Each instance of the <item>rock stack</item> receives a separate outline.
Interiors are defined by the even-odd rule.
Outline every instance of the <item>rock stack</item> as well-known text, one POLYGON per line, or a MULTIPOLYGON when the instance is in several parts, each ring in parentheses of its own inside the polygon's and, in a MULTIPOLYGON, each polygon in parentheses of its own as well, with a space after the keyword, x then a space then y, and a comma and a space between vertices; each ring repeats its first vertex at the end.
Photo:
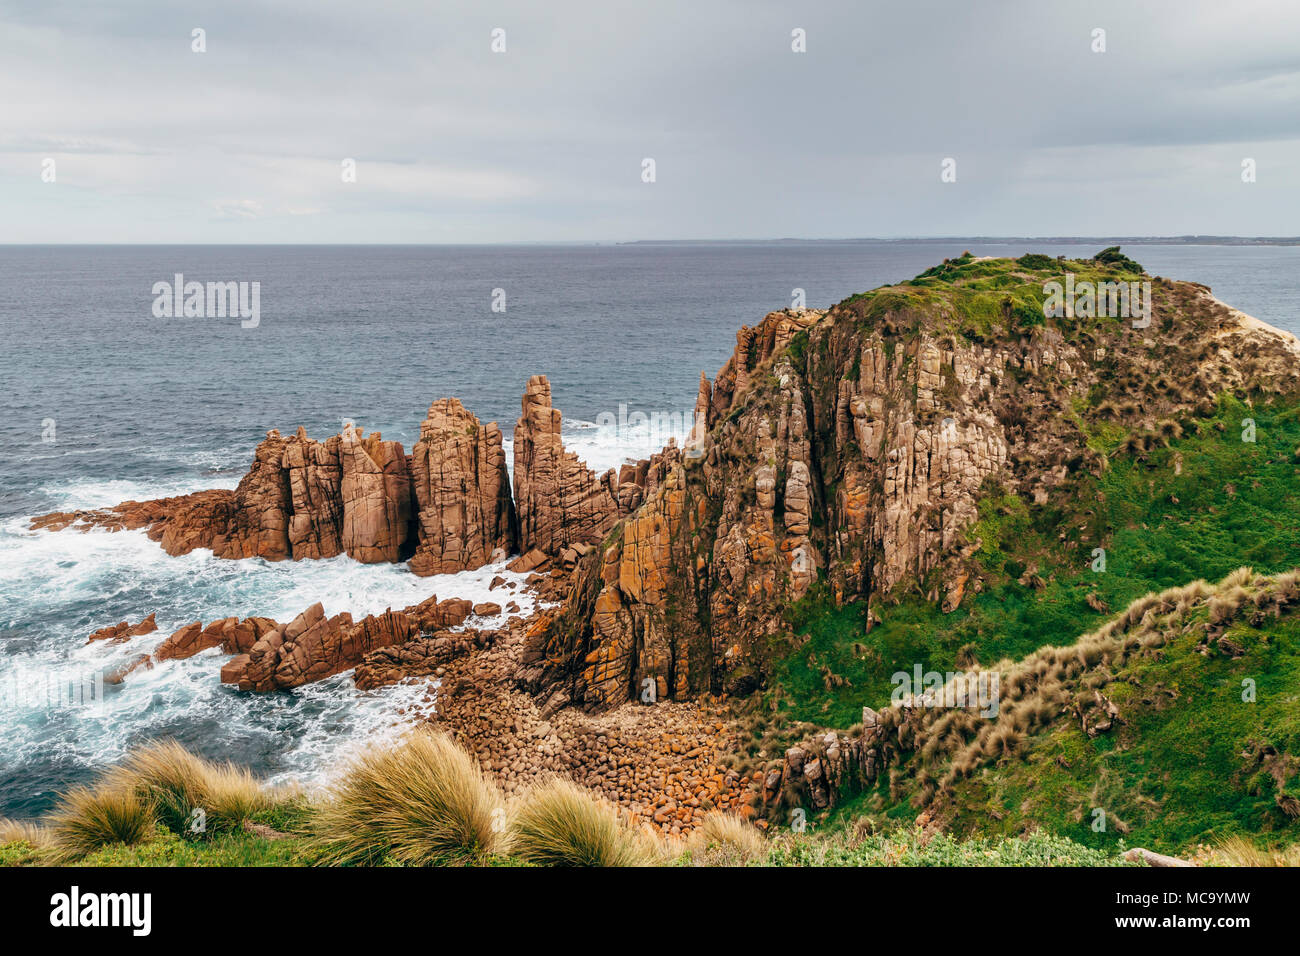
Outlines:
POLYGON ((409 564, 413 572, 420 575, 452 573, 480 567, 511 555, 517 548, 516 520, 500 427, 494 422, 484 425, 456 399, 440 399, 431 405, 412 455, 412 473, 417 510, 418 546, 409 564))
POLYGON ((535 549, 547 554, 555 554, 576 544, 600 544, 619 518, 618 482, 612 469, 599 477, 572 453, 565 450, 561 437, 562 415, 552 404, 550 383, 545 376, 537 375, 529 379, 522 401, 522 412, 514 431, 514 488, 520 528, 521 550, 525 552, 535 549))

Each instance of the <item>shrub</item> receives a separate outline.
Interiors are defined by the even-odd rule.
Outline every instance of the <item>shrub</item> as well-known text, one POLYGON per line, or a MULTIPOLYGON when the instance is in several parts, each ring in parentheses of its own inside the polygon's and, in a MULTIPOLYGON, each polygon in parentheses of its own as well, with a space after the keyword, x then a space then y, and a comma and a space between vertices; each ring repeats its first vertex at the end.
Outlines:
POLYGON ((1094 261, 1116 267, 1122 270, 1138 273, 1145 273, 1144 269, 1140 264, 1120 252, 1121 246, 1112 246, 1102 250, 1093 257, 1094 261))
POLYGON ((131 753, 120 766, 109 772, 108 779, 121 786, 132 789, 143 799, 151 803, 160 821, 175 832, 188 835, 211 834, 235 829, 272 803, 271 799, 247 769, 230 764, 215 764, 196 756, 174 741, 155 742, 131 753))
POLYGON ((1017 264, 1024 268, 1036 270, 1053 269, 1058 266, 1057 261, 1052 257, 1042 254, 1028 253, 1015 260, 1017 264))
POLYGON ((48 843, 49 835, 45 828, 36 823, 12 820, 7 818, 0 817, 0 845, 23 842, 32 847, 40 847, 48 843))
POLYGON ((1300 844, 1295 844, 1279 849, 1264 849, 1244 837, 1236 836, 1226 840, 1209 852, 1209 861, 1214 864, 1229 866, 1248 867, 1291 867, 1300 866, 1300 844))

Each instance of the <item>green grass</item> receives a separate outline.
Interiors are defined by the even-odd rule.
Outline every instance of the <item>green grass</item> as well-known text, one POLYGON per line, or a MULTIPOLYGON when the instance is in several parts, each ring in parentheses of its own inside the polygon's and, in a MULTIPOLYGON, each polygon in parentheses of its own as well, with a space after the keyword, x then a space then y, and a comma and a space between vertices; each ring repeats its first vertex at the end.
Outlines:
MULTIPOLYGON (((1023 333, 1055 321, 1044 316, 1045 283, 1055 280, 1063 283, 1067 272, 1073 274, 1076 284, 1143 280, 1141 266, 1123 256, 1084 260, 1058 260, 1040 255, 981 260, 965 254, 927 270, 915 278, 850 297, 841 304, 853 311, 861 328, 872 330, 888 320, 906 330, 924 324, 932 333, 956 333, 975 340, 1023 333)), ((1116 331, 1128 320, 1112 317, 1095 317, 1091 319, 1073 318, 1059 327, 1075 342, 1081 333, 1102 330, 1116 331)))
POLYGON ((1060 721, 1031 744, 1022 757, 959 784, 952 802, 958 809, 950 824, 956 832, 1014 833, 1031 822, 1096 848, 1111 848, 1123 841, 1155 848, 1180 848, 1246 834, 1293 844, 1300 835, 1296 819, 1279 806, 1278 797, 1300 797, 1300 748, 1300 620, 1269 621, 1262 629, 1236 624, 1227 635, 1247 649, 1243 657, 1205 656, 1193 650, 1200 631, 1178 636, 1161 654, 1131 665, 1106 691, 1126 720, 1118 730, 1090 739, 1074 721, 1060 721), (1281 783, 1247 756, 1271 748, 1281 783), (1244 703, 1242 680, 1256 680, 1257 701, 1244 703), (1106 830, 1094 830, 1095 808, 1105 813, 1106 830))
POLYGON ((1007 839, 1042 830, 1099 851, 1116 854, 1132 844, 1182 856, 1240 841, 1289 854, 1300 836, 1300 571, 1265 577, 1244 568, 1212 586, 1201 582, 1145 596, 1097 630, 1057 647, 1043 648, 1019 663, 994 662, 1002 677, 1001 708, 992 721, 941 709, 914 712, 908 720, 910 745, 895 757, 890 773, 816 818, 815 823, 835 830, 865 821, 882 830, 903 824, 924 809, 927 819, 954 836, 1007 839), (1119 718, 1105 722, 1105 708, 1113 705, 1119 718), (1010 737, 1010 746, 989 745, 1010 737))
POLYGON ((966 537, 981 544, 977 557, 988 588, 948 615, 915 593, 876 608, 882 620, 867 633, 862 605, 834 606, 823 586, 816 587, 788 613, 789 633, 810 638, 776 664, 771 693, 791 719, 844 728, 860 720, 862 705, 878 707, 889 703, 892 673, 921 663, 926 670, 958 670, 959 651, 966 648, 986 665, 1002 658, 1021 658, 1041 646, 1068 643, 1110 616, 1088 604, 1089 595, 1116 611, 1143 594, 1199 579, 1216 580, 1243 564, 1265 573, 1284 570, 1300 560, 1300 468, 1294 454, 1300 443, 1300 409, 1271 405, 1248 407, 1225 396, 1213 418, 1202 419, 1181 438, 1138 461, 1109 442, 1110 465, 1100 478, 1080 473, 1067 511, 1057 504, 1034 506, 991 486, 980 504, 980 517, 966 537), (1240 421, 1247 416, 1257 421, 1256 443, 1242 443, 1240 421), (1018 581, 1032 565, 1046 584, 1041 590, 1018 581), (1094 547, 1106 549, 1105 573, 1092 571, 1094 547), (828 682, 823 667, 846 683, 828 682), (1175 455, 1181 456, 1182 473, 1175 475, 1175 455))
MULTIPOLYGON (((759 856, 751 859, 734 854, 695 851, 663 864, 677 866, 984 866, 1126 866, 1119 853, 1085 847, 1074 841, 1041 833, 1022 838, 960 840, 941 834, 929 838, 903 830, 891 837, 856 838, 847 832, 785 835, 766 841, 759 856)), ((263 866, 290 867, 312 865, 314 860, 300 841, 267 841, 251 835, 225 834, 201 843, 187 841, 163 829, 153 841, 132 847, 117 845, 106 847, 84 858, 78 865, 90 867, 158 867, 263 866)), ((26 843, 0 844, 0 866, 28 866, 37 864, 36 855, 26 843)), ((510 856, 494 856, 476 860, 474 865, 494 867, 530 866, 525 860, 510 856)), ((384 861, 377 865, 402 866, 398 861, 384 861)))
POLYGON ((1111 867, 1135 865, 1125 862, 1118 851, 1092 849, 1064 837, 1038 832, 1022 837, 960 840, 943 833, 929 834, 917 828, 902 827, 886 835, 853 836, 850 832, 841 830, 822 835, 784 836, 775 840, 763 864, 771 866, 864 867, 895 866, 987 866, 994 867, 1059 866, 1111 867))
POLYGON ((151 839, 147 842, 130 846, 115 844, 104 847, 78 860, 78 866, 107 867, 135 867, 284 866, 301 865, 311 859, 301 838, 269 840, 244 832, 224 833, 203 841, 187 839, 160 825, 151 839))

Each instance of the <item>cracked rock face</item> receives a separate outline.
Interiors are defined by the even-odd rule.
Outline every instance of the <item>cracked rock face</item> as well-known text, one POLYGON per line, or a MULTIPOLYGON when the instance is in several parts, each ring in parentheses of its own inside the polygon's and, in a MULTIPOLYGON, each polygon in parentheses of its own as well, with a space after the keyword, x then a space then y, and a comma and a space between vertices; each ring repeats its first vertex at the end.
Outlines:
POLYGON ((407 613, 390 611, 367 617, 356 624, 346 612, 327 618, 319 601, 286 624, 277 626, 259 638, 248 652, 235 658, 222 669, 222 682, 237 684, 240 690, 264 692, 295 687, 353 669, 370 652, 383 647, 403 644, 411 638, 413 623, 407 613))
POLYGON ((451 573, 477 568, 515 552, 517 545, 516 519, 500 429, 495 422, 484 425, 455 398, 435 401, 421 427, 421 436, 412 450, 412 475, 417 508, 416 520, 419 544, 410 562, 411 571, 420 575, 451 573))
POLYGON ((335 436, 323 443, 309 439, 304 428, 299 427, 295 437, 286 444, 281 462, 289 484, 291 512, 288 531, 291 554, 295 559, 332 557, 342 553, 343 502, 341 497, 342 469, 340 454, 341 437, 335 436))
POLYGON ((605 554, 582 570, 595 583, 575 587, 575 596, 591 594, 581 612, 559 616, 541 640, 551 661, 572 661, 566 695, 591 707, 608 707, 635 696, 648 680, 661 681, 663 694, 681 698, 707 691, 743 694, 760 685, 770 653, 765 642, 783 627, 783 613, 823 575, 839 600, 869 599, 936 571, 952 580, 947 593, 959 602, 965 579, 953 560, 960 557, 960 535, 976 518, 981 483, 1006 469, 1009 446, 995 417, 966 408, 954 416, 948 396, 959 382, 971 389, 987 383, 992 356, 975 349, 943 348, 924 334, 888 355, 879 337, 865 337, 837 356, 820 311, 770 313, 758 327, 738 333, 736 351, 712 384, 702 382, 699 404, 709 410, 708 431, 697 458, 678 458, 657 490, 623 525, 605 554), (786 349, 801 331, 809 331, 803 369, 786 349))
POLYGON ((561 439, 562 414, 552 404, 550 383, 544 375, 530 377, 522 401, 522 413, 514 428, 514 486, 522 552, 537 549, 550 555, 576 544, 598 544, 605 538, 619 517, 618 484, 612 469, 599 477, 571 452, 566 452, 561 439))
POLYGON ((1041 505, 1068 491, 1073 474, 1097 473, 1107 465, 1088 445, 1075 408, 1100 388, 1111 392, 1109 417, 1139 431, 1209 404, 1225 389, 1293 392, 1300 383, 1297 340, 1232 311, 1194 284, 1155 279, 1155 324, 1140 335, 1122 321, 1102 330, 1013 325, 982 334, 960 335, 943 312, 857 296, 829 311, 772 312, 755 328, 739 331, 734 353, 712 382, 702 379, 698 407, 707 410, 707 435, 692 435, 690 454, 675 458, 632 516, 615 528, 600 553, 584 558, 568 602, 531 639, 530 656, 542 662, 528 685, 545 698, 602 709, 639 696, 652 684, 661 696, 684 697, 705 692, 743 694, 763 684, 774 655, 770 640, 785 633, 784 611, 821 579, 834 602, 866 601, 869 618, 894 595, 911 591, 951 612, 981 586, 971 531, 990 487, 1041 505))
POLYGON ((364 438, 354 426, 345 430, 339 447, 342 466, 341 496, 343 503, 343 524, 341 540, 345 551, 352 558, 363 563, 399 562, 411 531, 411 483, 407 459, 399 442, 382 440, 378 431, 364 438))

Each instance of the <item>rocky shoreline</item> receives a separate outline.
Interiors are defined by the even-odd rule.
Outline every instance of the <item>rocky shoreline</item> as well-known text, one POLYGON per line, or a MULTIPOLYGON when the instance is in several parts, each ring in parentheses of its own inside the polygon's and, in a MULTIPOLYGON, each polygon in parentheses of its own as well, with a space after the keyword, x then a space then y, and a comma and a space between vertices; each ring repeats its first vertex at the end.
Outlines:
MULTIPOLYGON (((208 547, 217 557, 307 560, 344 554, 365 563, 404 562, 416 576, 452 573, 503 563, 523 581, 496 580, 502 599, 477 605, 453 596, 357 619, 313 605, 286 623, 256 617, 191 623, 113 676, 213 647, 229 655, 220 680, 248 693, 279 691, 348 671, 363 690, 414 678, 438 680, 437 720, 453 730, 508 793, 551 773, 564 773, 669 833, 687 832, 711 808, 758 814, 783 805, 792 791, 816 810, 831 804, 847 753, 855 775, 872 782, 888 762, 885 752, 823 732, 815 745, 758 752, 757 762, 783 761, 743 774, 735 703, 771 686, 774 663, 798 651, 807 637, 791 633, 786 611, 813 593, 829 607, 861 606, 865 636, 906 594, 950 614, 990 585, 973 529, 991 492, 1038 507, 1064 509, 1083 482, 1110 467, 1096 435, 1130 436, 1116 453, 1141 455, 1214 409, 1218 395, 1273 396, 1300 392, 1297 341, 1222 305, 1201 285, 1155 278, 1149 328, 1098 315, 1052 321, 1040 306, 1042 283, 1067 267, 1099 281, 1143 273, 1115 249, 1089 261, 952 259, 907 283, 849 299, 830 310, 781 310, 738 332, 734 352, 713 380, 702 374, 691 434, 647 459, 598 475, 562 445, 561 418, 544 375, 528 379, 513 437, 513 476, 506 467, 502 432, 448 397, 432 403, 412 451, 351 426, 324 441, 269 431, 238 488, 39 517, 32 528, 142 529, 170 555, 208 547)), ((1086 522, 1059 531, 1054 548, 1081 565, 1093 546, 1086 522)), ((126 641, 154 630, 153 617, 96 631, 91 640, 126 641)), ((1024 587, 1043 586, 1034 563, 1016 569, 1024 587)), ((888 717, 859 731, 870 741, 896 727, 888 717)))
MULTIPOLYGON (((356 619, 346 611, 328 617, 318 602, 285 623, 259 616, 191 622, 104 676, 108 683, 121 683, 138 669, 214 649, 231 656, 220 666, 220 682, 249 693, 286 690, 349 671, 361 691, 409 680, 430 681, 426 702, 438 702, 433 721, 457 734, 507 793, 555 774, 568 776, 667 834, 685 834, 712 810, 747 807, 750 780, 716 762, 731 749, 725 707, 716 702, 666 702, 652 709, 636 701, 602 715, 544 708, 526 689, 537 662, 531 650, 572 588, 578 564, 652 492, 680 451, 673 445, 652 458, 598 475, 562 446, 562 420, 544 375, 529 379, 515 431, 515 479, 511 488, 497 423, 483 424, 454 398, 433 402, 409 457, 400 444, 350 427, 323 442, 311 439, 301 427, 291 438, 269 431, 238 488, 40 516, 30 523, 36 530, 142 530, 172 556, 205 547, 223 559, 308 560, 345 555, 366 563, 404 561, 417 576, 452 574, 506 561, 513 580, 497 574, 489 588, 502 598, 476 605, 461 598, 430 596, 418 604, 356 619), (525 592, 537 610, 525 615, 518 600, 525 592)), ((87 642, 124 643, 157 631, 154 613, 136 624, 124 621, 93 632, 87 642)))
MULTIPOLYGON (((721 759, 736 748, 735 731, 725 701, 664 702, 652 707, 638 701, 594 715, 570 708, 546 714, 521 679, 531 636, 550 619, 546 612, 510 613, 504 628, 477 628, 474 621, 501 616, 502 605, 432 597, 420 604, 353 622, 346 612, 327 619, 319 602, 285 625, 267 618, 225 618, 206 625, 194 621, 165 638, 151 653, 140 653, 105 679, 118 684, 138 668, 216 648, 232 657, 220 668, 220 681, 244 691, 261 692, 286 689, 353 669, 357 689, 368 690, 403 681, 426 681, 425 702, 436 705, 429 722, 451 732, 478 758, 481 768, 509 795, 556 775, 567 776, 622 809, 630 822, 649 824, 667 835, 686 835, 715 810, 756 814, 756 793, 749 775, 721 766, 721 759)), ((522 588, 498 575, 492 586, 507 595, 527 590, 539 605, 553 607, 568 594, 574 573, 559 566, 545 573, 532 572, 522 588)), ((157 632, 153 614, 137 625, 125 621, 93 633, 88 640, 122 643, 157 632)), ((504 595, 506 612, 520 606, 504 595)))

